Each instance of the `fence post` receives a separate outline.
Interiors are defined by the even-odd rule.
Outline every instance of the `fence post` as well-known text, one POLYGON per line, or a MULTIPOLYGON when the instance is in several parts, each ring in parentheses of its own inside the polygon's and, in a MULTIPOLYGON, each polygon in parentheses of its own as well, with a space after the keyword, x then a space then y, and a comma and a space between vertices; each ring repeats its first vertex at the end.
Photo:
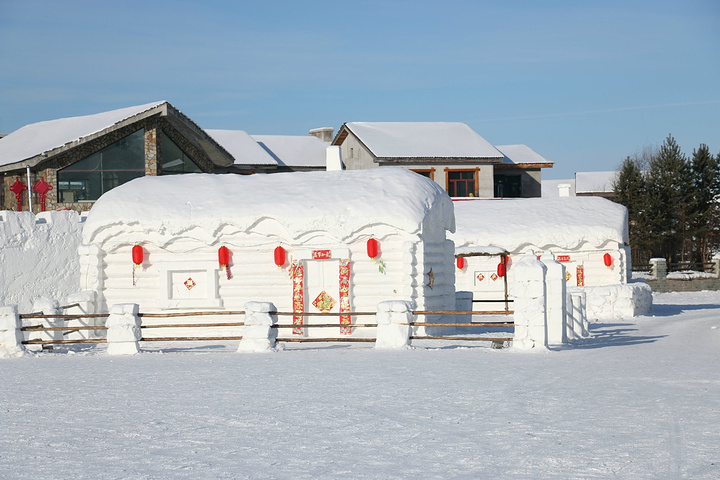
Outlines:
POLYGON ((514 299, 514 313, 515 331, 513 341, 513 349, 526 350, 546 350, 547 342, 546 294, 545 287, 546 267, 531 250, 524 255, 520 260, 513 265, 514 278, 512 290, 514 299))
MULTIPOLYGON (((96 312, 96 306, 95 302, 96 296, 96 292, 92 291, 83 291, 72 294, 67 297, 67 302, 72 305, 77 304, 66 309, 64 313, 73 315, 92 314, 96 312)), ((79 318, 67 321, 67 327, 97 326, 101 324, 96 318, 79 318)), ((99 330, 86 330, 80 329, 65 336, 69 339, 78 339, 97 338, 99 330)))
POLYGON ((380 302, 377 307, 376 319, 377 329, 375 348, 386 349, 401 349, 410 347, 410 323, 413 318, 414 303, 407 301, 392 300, 380 302))
MULTIPOLYGON (((32 312, 47 315, 60 314, 59 301, 47 298, 37 298, 33 301, 32 308, 32 312)), ((35 332, 30 332, 28 336, 28 340, 32 340, 36 339, 53 341, 62 339, 62 330, 53 330, 55 331, 35 332)), ((55 328, 64 326, 62 319, 54 318, 44 318, 40 319, 29 319, 31 323, 45 327, 55 328)), ((32 351, 37 351, 46 350, 51 351, 54 349, 53 345, 39 345, 29 345, 25 348, 32 351)))
POLYGON ((10 305, 6 306, 0 306, 0 358, 13 357, 19 357, 24 355, 25 349, 22 343, 23 339, 23 334, 21 330, 22 325, 18 314, 16 305, 10 305))
POLYGON ((110 355, 129 355, 139 353, 139 341, 142 337, 141 330, 141 321, 139 317, 139 304, 118 304, 112 305, 110 314, 106 321, 107 333, 107 342, 108 346, 107 353, 110 355))
POLYGON ((273 303, 267 302, 247 302, 245 305, 245 310, 243 334, 238 347, 237 352, 268 352, 274 350, 276 345, 277 329, 272 326, 277 323, 276 309, 273 303))
POLYGON ((545 286, 547 298, 546 308, 547 322, 547 338, 548 344, 557 345, 567 342, 564 330, 566 321, 566 291, 565 266, 556 260, 554 254, 548 250, 543 253, 541 261, 545 266, 547 270, 545 281, 545 286))
POLYGON ((667 291, 667 263, 666 259, 662 258, 651 258, 650 261, 651 269, 651 273, 655 278, 655 286, 654 290, 659 292, 663 292, 667 291))
POLYGON ((714 265, 713 266, 713 271, 716 275, 720 276, 720 257, 717 253, 712 259, 714 265))

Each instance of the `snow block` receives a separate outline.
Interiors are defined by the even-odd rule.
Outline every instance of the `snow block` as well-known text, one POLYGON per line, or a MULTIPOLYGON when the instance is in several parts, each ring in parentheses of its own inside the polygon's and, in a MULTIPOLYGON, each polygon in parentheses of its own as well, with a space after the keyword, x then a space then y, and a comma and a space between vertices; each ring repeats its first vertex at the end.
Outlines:
POLYGON ((139 341, 142 337, 140 326, 141 322, 138 315, 139 311, 139 304, 117 304, 112 306, 111 313, 106 322, 107 331, 108 355, 127 355, 139 353, 139 341))
POLYGON ((0 358, 19 357, 25 355, 25 349, 22 343, 23 339, 21 328, 21 322, 18 314, 16 305, 0 306, 0 358))
POLYGON ((277 328, 272 327, 277 323, 276 308, 274 304, 269 302, 247 302, 245 305, 245 314, 243 332, 243 337, 240 341, 237 352, 269 352, 275 349, 277 334, 277 328))
POLYGON ((545 281, 545 285, 547 298, 546 304, 548 345, 558 345, 567 341, 565 337, 566 307, 566 291, 565 266, 556 260, 554 254, 549 251, 545 251, 541 260, 547 270, 545 281))
POLYGON ((545 280, 547 272, 546 266, 540 262, 534 252, 528 251, 513 267, 514 276, 512 289, 514 300, 514 314, 515 330, 512 349, 528 351, 545 351, 548 343, 547 332, 547 321, 545 280))
POLYGON ((384 349, 401 349, 410 347, 410 323, 413 318, 412 312, 415 307, 414 302, 404 301, 386 301, 378 303, 376 316, 377 330, 375 348, 384 349))

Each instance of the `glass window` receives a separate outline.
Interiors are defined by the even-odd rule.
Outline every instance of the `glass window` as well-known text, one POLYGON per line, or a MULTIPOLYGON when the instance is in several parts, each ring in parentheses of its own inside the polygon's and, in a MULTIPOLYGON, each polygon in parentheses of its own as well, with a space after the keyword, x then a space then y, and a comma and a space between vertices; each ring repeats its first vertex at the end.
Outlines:
POLYGON ((456 170, 447 172, 447 193, 452 197, 471 197, 476 195, 475 188, 475 170, 456 170))
POLYGON ((115 187, 134 179, 145 175, 144 140, 144 130, 139 130, 57 172, 58 201, 62 203, 70 203, 96 200, 104 193, 115 187))
POLYGON ((171 140, 164 132, 161 132, 161 141, 162 163, 159 174, 163 174, 168 175, 172 174, 193 173, 201 173, 204 171, 196 165, 192 159, 179 148, 176 143, 171 140))
POLYGON ((520 198, 522 193, 521 184, 521 177, 518 173, 517 175, 494 175, 494 182, 495 198, 520 198))
POLYGON ((432 180, 434 180, 434 169, 412 169, 412 171, 428 178, 432 180))

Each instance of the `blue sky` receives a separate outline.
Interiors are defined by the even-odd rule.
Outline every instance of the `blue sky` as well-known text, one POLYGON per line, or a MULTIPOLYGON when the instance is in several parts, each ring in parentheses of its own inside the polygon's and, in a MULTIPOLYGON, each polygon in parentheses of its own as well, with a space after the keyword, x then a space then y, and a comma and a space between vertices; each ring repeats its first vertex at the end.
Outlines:
POLYGON ((576 171, 614 170, 624 158, 647 146, 658 146, 671 133, 688 156, 703 142, 720 154, 720 1, 714 0, 640 1, 353 1, 84 1, 0 0, 0 132, 8 133, 30 123, 167 100, 204 128, 240 129, 252 134, 305 135, 310 128, 339 126, 350 121, 462 121, 495 145, 524 143, 556 164, 543 172, 543 178, 571 178, 576 171))

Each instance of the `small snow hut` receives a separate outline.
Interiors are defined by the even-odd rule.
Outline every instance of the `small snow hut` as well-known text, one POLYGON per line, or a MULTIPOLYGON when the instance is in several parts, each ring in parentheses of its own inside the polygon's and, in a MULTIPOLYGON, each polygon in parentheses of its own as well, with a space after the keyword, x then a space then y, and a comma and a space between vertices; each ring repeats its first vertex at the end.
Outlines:
MULTIPOLYGON (((628 220, 626 207, 599 197, 564 197, 550 198, 454 201, 457 231, 449 237, 455 242, 456 256, 464 258, 462 269, 456 269, 456 291, 472 292, 475 300, 502 298, 510 282, 497 274, 503 269, 512 280, 512 262, 531 249, 539 256, 548 251, 553 253, 556 260, 565 264, 567 287, 600 287, 627 284, 631 277, 630 250, 628 243, 628 220), (504 255, 509 258, 505 267, 498 268, 504 255)), ((474 310, 487 308, 476 303, 474 310)))
MULTIPOLYGON (((446 231, 454 230, 453 206, 447 194, 435 183, 407 170, 390 168, 369 170, 289 173, 250 176, 199 174, 138 178, 103 195, 89 213, 83 231, 81 288, 98 291, 99 307, 103 312, 116 303, 139 303, 141 312, 239 311, 250 301, 272 302, 280 312, 374 312, 379 302, 387 300, 410 300, 421 310, 454 308, 453 243, 446 239, 446 231)), ((320 328, 298 328, 294 333, 312 336, 372 336, 373 330, 347 327, 322 332, 320 328)), ((305 324, 337 322, 331 317, 306 317, 305 324)), ((301 324, 304 317, 280 318, 279 322, 301 324)), ((340 324, 358 323, 358 317, 340 316, 340 324)), ((360 323, 373 323, 374 317, 359 317, 360 323)))

